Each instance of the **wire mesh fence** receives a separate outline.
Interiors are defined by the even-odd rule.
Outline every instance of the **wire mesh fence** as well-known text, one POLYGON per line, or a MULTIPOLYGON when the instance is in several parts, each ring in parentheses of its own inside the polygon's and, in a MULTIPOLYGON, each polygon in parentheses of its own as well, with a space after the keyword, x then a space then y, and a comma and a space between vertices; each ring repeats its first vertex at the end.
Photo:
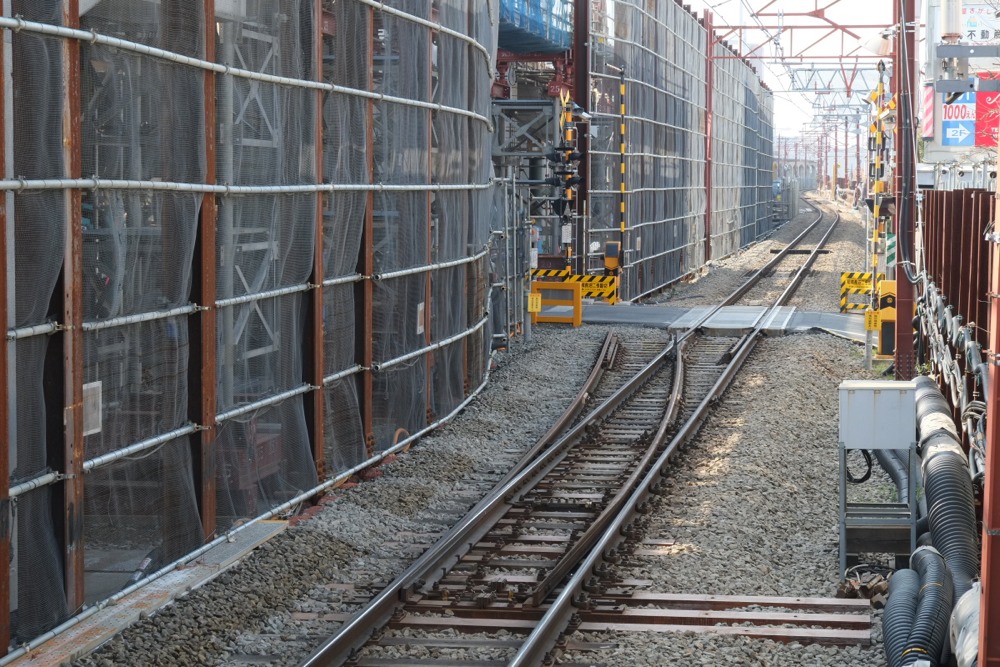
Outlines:
POLYGON ((212 16, 200 0, 182 3, 86 2, 77 16, 63 0, 14 0, 0 22, 13 47, 3 84, 6 131, 3 191, 9 238, 6 272, 9 293, 7 359, 12 372, 2 388, 10 409, 11 558, 11 641, 26 642, 78 611, 190 553, 216 534, 277 509, 455 411, 485 379, 492 335, 494 190, 489 155, 491 61, 497 34, 497 3, 468 0, 265 0, 217 1, 212 16))
POLYGON ((771 98, 752 69, 720 43, 709 46, 705 24, 678 2, 649 3, 636 0, 595 0, 593 14, 593 86, 590 163, 590 228, 587 243, 597 253, 591 256, 587 272, 598 273, 603 269, 602 249, 609 242, 622 242, 621 297, 632 300, 664 287, 702 266, 706 260, 706 229, 710 235, 711 258, 726 256, 770 231, 771 169, 773 132, 771 98), (706 139, 711 113, 711 192, 706 195, 706 139), (712 67, 711 99, 707 74, 712 67), (706 223, 710 196, 712 218, 706 223))
MULTIPOLYGON (((519 187, 545 170, 539 144, 522 155, 513 130, 556 112, 553 102, 494 108, 491 97, 500 20, 497 0, 255 0, 141 4, 129 0, 71 3, 65 0, 14 0, 0 24, 12 46, 2 82, 5 118, 2 192, 7 230, 7 379, 0 378, 0 397, 9 407, 10 550, 10 604, 0 601, 0 630, 9 611, 14 642, 29 641, 69 616, 186 555, 220 533, 284 507, 455 414, 486 381, 491 349, 521 331, 532 216, 544 208, 546 186, 519 187), (503 178, 495 180, 492 156, 501 146, 503 178)), ((635 298, 681 278, 706 262, 706 228, 713 257, 742 247, 770 229, 770 98, 747 67, 735 60, 715 61, 714 210, 706 226, 708 36, 702 23, 678 3, 617 0, 594 14, 588 246, 623 241, 623 297, 635 298)))

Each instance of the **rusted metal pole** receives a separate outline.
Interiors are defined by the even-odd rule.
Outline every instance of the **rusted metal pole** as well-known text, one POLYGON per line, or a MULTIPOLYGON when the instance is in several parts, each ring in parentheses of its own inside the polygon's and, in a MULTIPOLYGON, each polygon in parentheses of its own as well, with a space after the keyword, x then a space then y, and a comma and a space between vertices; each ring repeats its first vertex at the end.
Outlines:
MULTIPOLYGON (((324 193, 316 194, 316 206, 312 288, 310 295, 310 320, 307 325, 306 355, 306 381, 317 389, 306 394, 306 412, 315 465, 320 479, 325 475, 325 431, 324 344, 325 338, 324 315, 324 290, 322 286, 325 275, 324 260, 324 193)), ((312 36, 314 49, 315 80, 323 82, 324 20, 322 1, 313 0, 312 36)), ((315 157, 316 183, 323 183, 324 177, 323 107, 326 93, 318 90, 315 95, 314 139, 316 143, 315 157)))
MULTIPOLYGON (((83 433, 82 386, 83 373, 82 214, 82 194, 80 190, 67 190, 65 198, 65 246, 62 287, 63 291, 63 335, 64 450, 63 473, 68 476, 65 481, 63 535, 67 605, 70 612, 74 613, 82 607, 85 597, 84 574, 83 518, 84 483, 83 464, 85 456, 83 433)), ((63 119, 64 155, 68 178, 80 178, 82 174, 82 160, 80 43, 76 40, 64 40, 62 49, 64 82, 63 119)), ((78 0, 63 0, 63 22, 66 27, 80 28, 78 0)))
MULTIPOLYGON (((9 344, 6 336, 0 336, 0 427, 4 430, 5 436, 0 447, 0 563, 5 564, 0 569, 0 656, 6 655, 11 637, 11 614, 10 601, 11 569, 9 565, 11 558, 12 509, 9 497, 10 483, 10 409, 9 344)), ((8 261, 7 228, 7 192, 0 193, 0 271, 0 320, 6 328, 8 321, 8 270, 14 270, 8 261)), ((5 42, 8 35, 4 33, 0 38, 0 111, 7 113, 5 42)), ((6 160, 7 156, 6 130, 0 125, 0 178, 7 178, 6 160)))
MULTIPOLYGON (((573 101, 581 107, 583 111, 589 113, 591 109, 591 69, 590 46, 591 16, 591 0, 576 0, 574 10, 574 31, 573 52, 574 80, 573 101)), ((589 211, 589 167, 591 158, 589 148, 589 131, 577 131, 577 146, 584 158, 579 162, 578 173, 581 180, 577 188, 577 216, 575 252, 578 257, 573 269, 580 274, 586 273, 588 246, 586 234, 589 211)))
MULTIPOLYGON (((982 575, 982 590, 979 631, 979 664, 983 667, 1000 667, 1000 632, 995 631, 1000 624, 1000 389, 1000 368, 997 355, 1000 350, 1000 295, 1000 243, 990 242, 990 287, 988 347, 993 356, 989 365, 989 379, 991 390, 987 397, 986 469, 985 473, 981 567, 982 575)), ((995 222, 1000 224, 1000 212, 995 212, 995 222)), ((998 181, 997 196, 1000 197, 1000 181, 998 181)))
MULTIPOLYGON (((374 261, 374 213, 375 197, 374 192, 368 192, 362 244, 362 263, 365 279, 362 283, 362 350, 363 364, 361 408, 366 450, 366 459, 374 454, 375 445, 374 424, 374 378, 372 369, 374 362, 374 324, 373 320, 374 300, 374 284, 372 278, 375 272, 374 261)), ((375 183, 374 164, 374 100, 369 99, 367 105, 366 134, 368 183, 375 183)), ((369 8, 367 81, 370 92, 374 90, 375 9, 369 8)))
POLYGON ((897 137, 896 166, 897 224, 897 274, 896 284, 897 318, 895 333, 895 376, 897 380, 910 380, 915 374, 912 320, 914 309, 914 286, 907 278, 907 267, 901 263, 914 258, 914 244, 916 148, 913 141, 913 103, 915 88, 916 65, 915 32, 915 0, 899 0, 896 4, 896 23, 903 26, 898 32, 894 71, 895 89, 897 93, 897 114, 899 118, 897 137))
MULTIPOLYGON (((432 301, 433 286, 432 282, 433 272, 428 270, 425 274, 424 291, 424 306, 423 317, 424 345, 429 347, 433 342, 431 312, 435 305, 432 301)), ((425 407, 426 425, 435 421, 432 402, 433 390, 432 382, 436 352, 430 351, 425 354, 425 407)), ((433 216, 433 202, 434 196, 429 189, 426 195, 426 235, 425 260, 428 265, 433 264, 433 235, 434 231, 433 216)), ((434 123, 433 114, 429 109, 426 113, 427 168, 426 180, 429 185, 434 179, 434 123)), ((426 93, 428 102, 433 99, 434 64, 433 51, 434 34, 429 34, 426 53, 427 63, 427 84, 426 93)))
MULTIPOLYGON (((991 353, 988 375, 991 390, 987 393, 985 474, 982 531, 981 575, 982 591, 980 602, 979 643, 979 665, 983 667, 1000 667, 1000 632, 995 631, 1000 625, 1000 389, 1000 364, 1000 295, 1000 244, 994 240, 989 243, 989 293, 977 295, 981 299, 989 298, 988 349, 991 353)), ((1000 221, 1000 209, 994 203, 993 210, 994 230, 1000 221)), ((998 178, 995 197, 1000 197, 1000 180, 998 178)))
POLYGON ((705 172, 704 176, 706 193, 705 232, 705 262, 709 261, 712 257, 711 249, 712 237, 713 191, 713 145, 714 83, 714 52, 715 48, 714 25, 714 18, 711 12, 706 10, 704 14, 704 25, 707 35, 706 67, 705 150, 705 172))
MULTIPOLYGON (((202 430, 193 435, 193 460, 195 484, 204 536, 207 540, 215 534, 217 525, 216 497, 217 475, 216 447, 217 381, 217 312, 215 308, 217 277, 216 255, 218 206, 215 194, 204 194, 202 201, 198 231, 196 263, 193 279, 194 301, 206 308, 192 319, 193 332, 190 337, 192 348, 191 360, 192 376, 197 378, 189 403, 191 419, 202 426, 202 430)), ((212 185, 217 182, 216 156, 217 140, 216 73, 205 71, 203 80, 205 148, 206 163, 205 182, 212 185)), ((205 59, 213 62, 217 59, 216 48, 217 30, 215 12, 215 0, 204 0, 204 42, 205 59)))

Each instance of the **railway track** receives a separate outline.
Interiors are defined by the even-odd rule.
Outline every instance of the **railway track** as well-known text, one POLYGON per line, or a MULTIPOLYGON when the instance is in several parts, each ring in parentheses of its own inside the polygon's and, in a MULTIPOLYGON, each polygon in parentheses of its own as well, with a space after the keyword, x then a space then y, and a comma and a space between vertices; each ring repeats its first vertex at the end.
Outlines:
MULTIPOLYGON (((649 621, 649 614, 629 614, 621 600, 636 593, 635 582, 608 581, 608 568, 641 544, 641 517, 649 511, 671 457, 696 433, 761 336, 761 327, 739 338, 701 335, 698 328, 723 306, 736 304, 758 285, 777 276, 783 284, 773 306, 784 305, 801 282, 837 222, 822 228, 822 212, 816 221, 726 299, 703 315, 695 326, 664 345, 629 348, 609 335, 586 386, 566 413, 499 485, 425 554, 320 646, 302 665, 450 665, 487 664, 534 665, 551 663, 554 652, 566 647, 568 634, 586 625, 649 621), (804 260, 792 251, 812 234, 822 234, 804 260), (490 654, 489 660, 469 660, 468 648, 490 654), (778 272, 776 267, 794 258, 795 268, 778 272), (457 636, 442 639, 441 630, 457 636)), ((667 616, 673 620, 698 618, 701 612, 682 609, 667 616)), ((724 619, 754 620, 745 613, 727 611, 724 619)), ((727 609, 741 605, 732 601, 717 601, 727 609)))

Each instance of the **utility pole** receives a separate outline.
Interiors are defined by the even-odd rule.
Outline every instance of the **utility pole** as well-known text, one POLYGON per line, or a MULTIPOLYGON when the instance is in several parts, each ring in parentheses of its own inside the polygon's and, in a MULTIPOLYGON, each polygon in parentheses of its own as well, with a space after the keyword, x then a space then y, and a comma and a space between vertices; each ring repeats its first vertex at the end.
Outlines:
POLYGON ((911 322, 914 310, 914 286, 907 277, 913 272, 913 266, 908 266, 903 262, 912 261, 915 256, 914 240, 916 151, 914 143, 913 110, 916 70, 915 21, 915 0, 895 0, 897 32, 893 76, 893 87, 897 95, 897 130, 895 175, 897 263, 896 280, 897 322, 895 332, 895 375, 897 380, 909 380, 915 376, 913 333, 911 322))

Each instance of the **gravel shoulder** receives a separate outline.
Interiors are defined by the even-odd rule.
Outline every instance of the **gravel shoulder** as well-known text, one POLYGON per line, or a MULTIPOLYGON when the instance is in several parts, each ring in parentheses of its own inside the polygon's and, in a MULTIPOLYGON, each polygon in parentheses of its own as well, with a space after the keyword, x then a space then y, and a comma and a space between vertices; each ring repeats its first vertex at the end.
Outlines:
MULTIPOLYGON (((110 667, 120 665, 294 665, 340 623, 335 617, 359 609, 364 593, 388 582, 488 489, 566 406, 585 377, 609 327, 587 325, 578 329, 543 327, 502 357, 485 392, 456 419, 380 469, 381 475, 368 482, 335 490, 314 516, 293 526, 220 577, 142 621, 75 665, 110 667)), ((679 545, 676 554, 642 563, 645 578, 655 578, 657 591, 831 596, 836 585, 837 513, 837 384, 847 377, 864 377, 861 346, 822 333, 764 340, 697 440, 682 455, 655 526, 679 545)), ((566 657, 592 665, 882 665, 879 627, 872 649, 832 649, 752 640, 679 634, 605 636, 616 648, 566 657)), ((747 273, 770 259, 770 250, 799 234, 792 222, 777 231, 773 238, 714 264, 703 277, 662 294, 659 301, 684 306, 712 303, 730 293, 747 273)), ((837 310, 839 271, 863 266, 864 225, 843 223, 834 237, 834 252, 821 257, 794 304, 809 310, 837 310)), ((661 339, 664 332, 646 329, 642 334, 661 339)))

